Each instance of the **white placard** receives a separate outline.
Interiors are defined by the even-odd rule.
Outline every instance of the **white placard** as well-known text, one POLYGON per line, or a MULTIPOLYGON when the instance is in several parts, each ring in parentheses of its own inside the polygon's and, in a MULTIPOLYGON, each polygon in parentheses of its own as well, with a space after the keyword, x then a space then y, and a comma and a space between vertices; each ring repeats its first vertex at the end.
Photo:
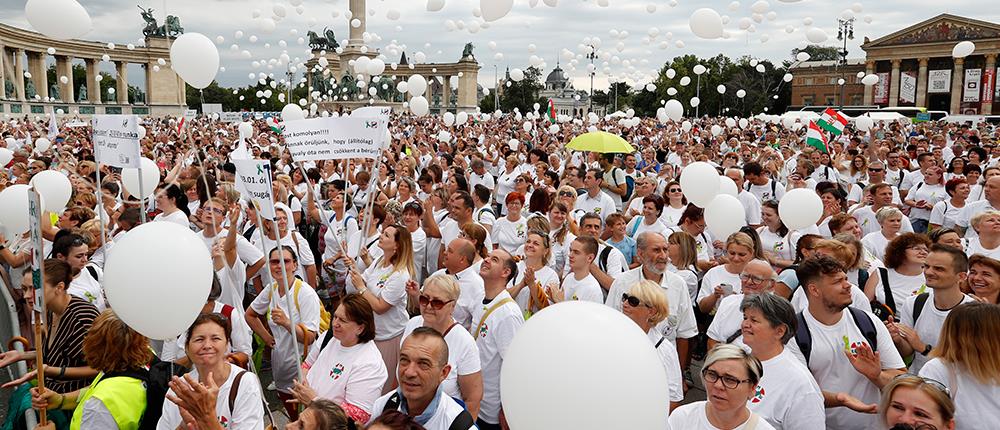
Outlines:
POLYGON ((93 119, 93 142, 96 162, 104 164, 119 167, 139 168, 141 155, 139 144, 138 117, 133 115, 95 115, 93 119))
POLYGON ((388 118, 392 111, 392 107, 382 106, 367 106, 356 109, 351 113, 350 117, 369 118, 379 118, 383 117, 388 118))
POLYGON ((31 254, 32 262, 32 281, 35 292, 34 310, 41 314, 44 322, 44 316, 43 265, 43 239, 41 229, 41 223, 43 219, 43 213, 38 192, 33 188, 28 191, 29 204, 30 238, 32 250, 31 254))
POLYGON ((284 122, 283 136, 294 161, 358 158, 378 158, 387 134, 387 122, 378 119, 349 117, 327 117, 284 122))
POLYGON ((915 103, 916 97, 917 75, 913 72, 902 72, 900 78, 899 101, 905 103, 915 103))
POLYGON ((243 112, 220 112, 220 121, 229 123, 236 122, 243 122, 243 112))
POLYGON ((962 102, 977 102, 980 100, 981 84, 982 69, 967 69, 965 72, 963 95, 962 102))
POLYGON ((951 70, 949 69, 942 70, 930 70, 928 73, 928 87, 927 89, 928 93, 946 93, 950 92, 951 70))
POLYGON ((249 160, 233 159, 232 161, 236 167, 237 189, 248 198, 263 219, 274 219, 275 212, 272 188, 272 176, 269 162, 264 160, 249 160))

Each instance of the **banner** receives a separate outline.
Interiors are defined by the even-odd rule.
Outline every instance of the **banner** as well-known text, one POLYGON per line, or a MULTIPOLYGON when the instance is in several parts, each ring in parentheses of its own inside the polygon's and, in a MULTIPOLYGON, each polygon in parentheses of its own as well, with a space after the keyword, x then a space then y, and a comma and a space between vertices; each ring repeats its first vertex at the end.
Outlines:
POLYGON ((387 123, 378 119, 351 117, 326 117, 284 122, 283 136, 294 161, 358 158, 378 158, 387 136, 387 123))
POLYGON ((43 216, 39 193, 33 188, 28 190, 29 210, 30 234, 32 266, 32 283, 35 291, 34 310, 42 315, 43 321, 45 317, 44 312, 43 269, 43 239, 41 229, 41 224, 43 216))
POLYGON ((888 73, 878 73, 879 80, 874 89, 874 102, 877 104, 888 104, 889 100, 890 74, 888 73))
POLYGON ((928 93, 946 93, 950 92, 950 83, 952 70, 948 69, 943 70, 930 70, 928 73, 928 93))
POLYGON ((980 93, 981 89, 980 86, 982 74, 982 69, 967 69, 965 72, 964 88, 962 102, 980 102, 980 93))
POLYGON ((983 75, 983 84, 982 101, 985 103, 992 103, 994 99, 994 84, 995 82, 994 77, 995 77, 993 69, 985 69, 983 75))
POLYGON ((243 122, 243 112, 220 112, 220 121, 225 122, 231 123, 236 122, 243 122))
POLYGON ((233 159, 232 161, 236 167, 237 189, 246 196, 262 218, 270 220, 275 218, 275 211, 272 187, 272 176, 269 162, 265 160, 247 160, 233 159))
POLYGON ((95 115, 93 119, 93 142, 96 162, 111 166, 122 167, 139 168, 141 155, 139 144, 138 117, 133 115, 95 115))
MULTIPOLYGON (((998 86, 994 85, 994 100, 1000 100, 1000 86, 998 86)), ((998 67, 995 72, 994 77, 996 78, 1000 78, 1000 67, 998 67)))
POLYGON ((368 118, 376 118, 387 117, 392 113, 392 108, 387 106, 365 106, 367 107, 356 108, 350 115, 351 117, 368 118))
POLYGON ((900 78, 899 101, 905 103, 915 103, 916 99, 917 76, 915 72, 902 72, 900 78))

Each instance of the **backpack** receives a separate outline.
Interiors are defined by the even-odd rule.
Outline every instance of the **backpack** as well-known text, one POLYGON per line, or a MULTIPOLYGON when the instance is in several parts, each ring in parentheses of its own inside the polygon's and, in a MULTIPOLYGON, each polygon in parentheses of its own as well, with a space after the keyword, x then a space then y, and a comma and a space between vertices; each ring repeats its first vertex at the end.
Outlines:
POLYGON ((146 387, 146 407, 139 424, 138 430, 155 430, 162 413, 162 408, 169 388, 168 384, 173 376, 181 376, 190 370, 173 362, 161 361, 154 356, 153 360, 148 369, 131 370, 123 372, 117 372, 106 374, 103 380, 115 377, 130 377, 143 381, 146 387))
MULTIPOLYGON (((865 311, 849 306, 847 308, 855 324, 859 329, 871 348, 873 352, 877 352, 877 332, 873 322, 865 311)), ((809 330, 803 312, 797 313, 797 327, 794 338, 798 346, 806 361, 807 367, 810 358, 812 343, 812 336, 809 330)))
POLYGON ((929 292, 925 292, 918 295, 915 300, 913 312, 913 326, 915 327, 920 316, 929 298, 930 294, 929 292))
POLYGON ((878 268, 884 295, 884 302, 880 302, 876 300, 871 300, 871 305, 872 313, 882 321, 886 321, 891 317, 897 314, 897 307, 893 297, 888 278, 888 269, 881 267, 878 268))
POLYGON ((600 269, 606 273, 607 272, 609 255, 610 255, 613 245, 607 244, 605 249, 600 252, 599 257, 598 265, 600 269))
MULTIPOLYGON (((319 328, 320 332, 329 330, 331 319, 331 315, 322 303, 320 303, 320 321, 319 328)), ((299 310, 299 301, 298 296, 302 286, 302 281, 297 278, 293 285, 293 292, 292 292, 296 310, 299 310)), ((269 303, 273 298, 273 289, 269 289, 269 303)))
POLYGON ((626 195, 621 197, 624 202, 630 200, 635 188, 635 178, 626 174, 625 181, 627 186, 626 191, 626 195))
POLYGON ((89 265, 85 266, 85 267, 87 271, 91 276, 93 279, 99 283, 101 282, 100 278, 96 270, 93 266, 89 265))
POLYGON ((481 223, 483 213, 486 212, 490 213, 495 219, 496 217, 496 213, 487 205, 480 209, 477 216, 477 222, 481 223))
MULTIPOLYGON (((468 430, 474 427, 474 421, 471 415, 467 410, 463 410, 451 423, 448 428, 450 430, 468 430)), ((401 403, 401 397, 398 391, 395 391, 390 397, 381 411, 382 414, 388 411, 398 411, 401 403)))

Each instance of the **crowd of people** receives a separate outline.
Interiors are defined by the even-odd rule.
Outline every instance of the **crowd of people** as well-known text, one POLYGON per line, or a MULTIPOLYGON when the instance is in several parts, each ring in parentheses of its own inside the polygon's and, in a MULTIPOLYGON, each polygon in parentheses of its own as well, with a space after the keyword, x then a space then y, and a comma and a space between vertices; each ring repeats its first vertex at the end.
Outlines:
MULTIPOLYGON (((69 205, 44 225, 44 297, 49 314, 43 336, 45 365, 5 385, 22 408, 45 409, 58 428, 261 429, 277 414, 287 414, 290 429, 508 429, 501 400, 503 359, 520 327, 535 314, 562 301, 587 300, 617 309, 646 333, 666 372, 669 419, 661 429, 979 429, 1000 421, 1000 145, 991 125, 892 122, 830 136, 828 152, 805 144, 804 128, 789 128, 770 117, 751 118, 746 127, 725 127, 725 118, 700 118, 683 124, 644 119, 635 125, 616 116, 559 122, 558 127, 523 127, 520 113, 447 126, 437 117, 392 116, 388 146, 380 159, 296 161, 263 121, 254 121, 255 134, 241 141, 236 123, 147 117, 140 149, 161 169, 155 195, 142 202, 122 186, 121 170, 95 163, 89 126, 61 127, 45 152, 32 144, 49 133, 47 120, 24 118, 0 122, 1 145, 13 151, 14 159, 0 170, 0 187, 29 183, 33 175, 50 169, 68 175, 74 190, 69 205), (118 319, 102 288, 106 256, 141 221, 177 223, 198 233, 211 254, 215 276, 202 313, 176 341, 151 342, 118 319), (744 228, 726 237, 712 237, 703 209, 688 202, 679 180, 685 166, 707 161, 737 185, 744 228), (238 147, 272 164, 276 218, 263 221, 237 185, 231 156, 238 147), (794 231, 785 226, 778 203, 787 191, 813 189, 824 205, 816 225, 794 231), (635 148, 634 154, 591 153, 566 150, 567 141, 593 127, 619 135, 635 148), (30 385, 37 371, 46 374, 44 390, 30 385), (280 403, 267 404, 266 391, 275 391, 280 403)), ((30 340, 33 302, 30 234, 0 236, 0 262, 24 332, 30 340)), ((0 353, 0 366, 34 359, 33 351, 0 353)), ((5 428, 17 428, 17 409, 10 410, 5 428)))

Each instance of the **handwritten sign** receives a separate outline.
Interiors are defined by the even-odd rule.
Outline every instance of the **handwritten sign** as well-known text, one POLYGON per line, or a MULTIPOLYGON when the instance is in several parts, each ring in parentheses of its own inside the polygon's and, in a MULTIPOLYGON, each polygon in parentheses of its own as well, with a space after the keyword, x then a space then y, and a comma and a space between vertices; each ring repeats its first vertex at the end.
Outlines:
POLYGON ((93 119, 93 143, 95 151, 95 159, 99 163, 117 167, 139 168, 141 159, 139 143, 138 117, 133 115, 96 115, 93 119))
POLYGON ((387 131, 387 122, 377 119, 353 117, 329 117, 327 118, 316 118, 285 122, 283 135, 288 149, 295 161, 358 158, 377 158, 386 139, 387 131))

